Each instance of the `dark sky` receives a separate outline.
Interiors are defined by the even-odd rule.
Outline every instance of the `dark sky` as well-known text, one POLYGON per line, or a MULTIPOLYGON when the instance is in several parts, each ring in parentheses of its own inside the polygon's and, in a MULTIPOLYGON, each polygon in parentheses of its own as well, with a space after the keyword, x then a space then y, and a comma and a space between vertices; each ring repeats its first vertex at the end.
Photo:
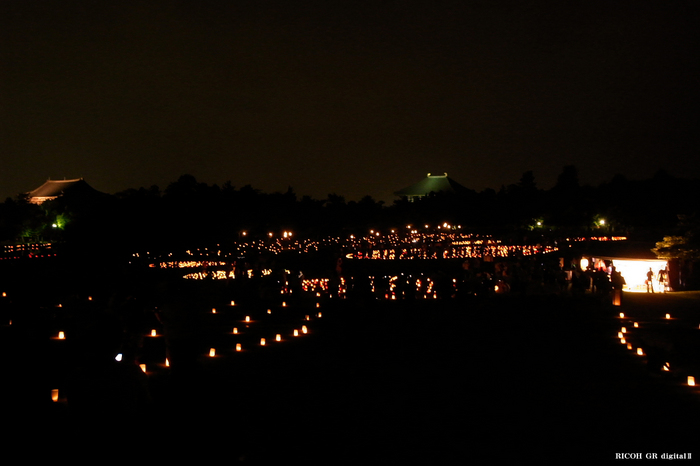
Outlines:
POLYGON ((0 11, 0 199, 30 190, 47 180, 82 177, 96 189, 109 193, 156 184, 162 189, 186 172, 209 184, 251 185, 265 192, 293 190, 321 199, 334 192, 354 201, 365 195, 390 202, 393 192, 423 178, 427 172, 446 172, 461 184, 479 191, 517 182, 524 171, 533 170, 539 188, 550 189, 565 164, 577 166, 582 184, 598 185, 618 172, 632 179, 649 178, 661 167, 677 177, 700 178, 698 147, 698 30, 700 5, 696 0, 662 1, 369 1, 291 1, 273 0, 227 1, 93 1, 1 0, 0 11))

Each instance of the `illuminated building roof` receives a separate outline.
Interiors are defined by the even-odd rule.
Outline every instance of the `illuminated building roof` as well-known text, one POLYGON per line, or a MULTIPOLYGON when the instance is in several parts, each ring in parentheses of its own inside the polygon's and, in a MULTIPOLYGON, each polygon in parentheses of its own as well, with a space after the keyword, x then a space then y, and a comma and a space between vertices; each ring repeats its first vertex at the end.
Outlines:
POLYGON ((447 172, 440 175, 433 175, 429 172, 424 179, 408 187, 402 189, 394 193, 396 196, 406 197, 411 201, 420 198, 429 194, 432 192, 448 192, 453 193, 466 190, 466 188, 447 176, 447 172))
POLYGON ((35 204, 40 204, 46 201, 55 199, 60 196, 68 192, 72 193, 89 194, 96 194, 100 193, 90 186, 81 178, 69 180, 48 180, 43 184, 29 193, 29 202, 35 204))

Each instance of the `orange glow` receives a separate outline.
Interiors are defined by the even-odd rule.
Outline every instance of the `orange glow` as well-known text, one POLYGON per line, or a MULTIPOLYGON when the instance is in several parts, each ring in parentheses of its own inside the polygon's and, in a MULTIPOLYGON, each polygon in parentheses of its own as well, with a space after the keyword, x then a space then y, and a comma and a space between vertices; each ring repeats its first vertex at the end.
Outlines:
POLYGON ((637 322, 634 322, 634 327, 636 328, 640 327, 639 326, 637 322))
POLYGON ((59 331, 58 335, 58 339, 62 339, 61 340, 65 339, 65 335, 63 331, 59 331))
POLYGON ((250 316, 246 316, 245 318, 245 322, 250 322, 250 316))
POLYGON ((302 326, 302 333, 307 334, 308 332, 308 330, 306 326, 302 326))
POLYGON ((235 301, 232 300, 230 304, 231 306, 235 306, 235 301))
POLYGON ((294 329, 293 334, 293 336, 297 337, 299 334, 298 330, 296 329, 294 329))
POLYGON ((688 376, 687 378, 687 382, 689 386, 695 386, 695 380, 694 376, 688 376))
POLYGON ((216 354, 215 348, 210 348, 209 355, 209 357, 214 357, 216 354))
POLYGON ((157 336, 156 330, 154 329, 152 329, 151 332, 151 336, 155 337, 156 336, 157 336))
POLYGON ((232 331, 233 334, 238 334, 238 330, 235 326, 233 329, 233 333, 232 331))
POLYGON ((141 370, 145 373, 147 372, 146 369, 146 364, 140 364, 139 366, 141 370))
POLYGON ((237 343, 236 346, 236 351, 238 352, 242 351, 242 345, 239 343, 237 343))
POLYGON ((643 348, 637 348, 637 355, 644 355, 644 353, 642 349, 643 348))
POLYGON ((59 396, 59 390, 57 389, 52 389, 51 394, 51 398, 53 402, 58 402, 59 396))
POLYGON ((627 343, 626 342, 625 338, 621 338, 620 342, 623 344, 627 343))
POLYGON ((619 316, 620 318, 624 318, 625 317, 624 313, 620 313, 619 316))
POLYGON ((626 333, 626 327, 622 327, 621 329, 621 333, 626 333))
POLYGON ((666 319, 670 319, 671 318, 670 314, 667 313, 665 316, 666 319))
POLYGON ((282 335, 278 334, 276 336, 276 341, 279 342, 281 341, 281 336, 282 335))
POLYGON ((662 369, 664 370, 662 371, 668 371, 666 372, 670 371, 670 364, 667 362, 666 362, 662 369))
POLYGON ((286 302, 282 302, 282 307, 286 307, 287 306, 286 302))
POLYGON ((212 308, 212 314, 216 314, 216 309, 214 308, 212 308))
POLYGON ((167 357, 165 360, 165 366, 168 367, 170 366, 169 360, 167 357))
POLYGON ((265 346, 266 344, 266 342, 265 338, 261 338, 260 343, 261 346, 265 346))
POLYGON ((634 349, 633 348, 631 343, 628 343, 627 345, 627 349, 630 350, 634 349))

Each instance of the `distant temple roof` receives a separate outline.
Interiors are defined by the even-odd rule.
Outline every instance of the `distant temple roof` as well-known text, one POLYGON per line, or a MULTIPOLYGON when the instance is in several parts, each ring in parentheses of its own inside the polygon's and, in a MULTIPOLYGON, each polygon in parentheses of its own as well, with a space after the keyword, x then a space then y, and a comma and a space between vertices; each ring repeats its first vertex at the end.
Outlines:
POLYGON ((74 193, 99 194, 99 192, 86 183, 82 178, 69 180, 48 180, 43 184, 29 193, 29 202, 35 204, 40 204, 46 201, 55 199, 67 192, 74 193))
POLYGON ((427 195, 433 192, 449 192, 454 193, 466 190, 466 188, 447 176, 446 172, 441 175, 433 175, 429 172, 424 179, 408 187, 402 189, 394 193, 396 196, 407 197, 410 201, 427 195))

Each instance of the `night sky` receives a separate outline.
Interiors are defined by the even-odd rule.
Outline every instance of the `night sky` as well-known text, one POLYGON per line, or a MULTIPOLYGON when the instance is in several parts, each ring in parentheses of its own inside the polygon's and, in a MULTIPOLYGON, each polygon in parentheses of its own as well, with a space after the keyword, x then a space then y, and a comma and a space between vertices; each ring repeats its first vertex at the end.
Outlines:
POLYGON ((355 201, 367 194, 390 203, 393 192, 422 179, 427 172, 446 173, 462 184, 478 191, 518 182, 523 172, 533 170, 538 188, 550 189, 566 164, 578 167, 581 183, 596 186, 619 172, 631 179, 649 178, 661 168, 678 177, 700 178, 698 98, 699 3, 695 1, 415 1, 273 0, 227 1, 93 1, 3 0, 0 6, 0 200, 34 188, 48 179, 83 178, 96 189, 108 193, 157 184, 162 190, 186 172, 209 184, 251 185, 264 192, 285 191, 290 185, 297 194, 323 199, 331 192, 355 201))

